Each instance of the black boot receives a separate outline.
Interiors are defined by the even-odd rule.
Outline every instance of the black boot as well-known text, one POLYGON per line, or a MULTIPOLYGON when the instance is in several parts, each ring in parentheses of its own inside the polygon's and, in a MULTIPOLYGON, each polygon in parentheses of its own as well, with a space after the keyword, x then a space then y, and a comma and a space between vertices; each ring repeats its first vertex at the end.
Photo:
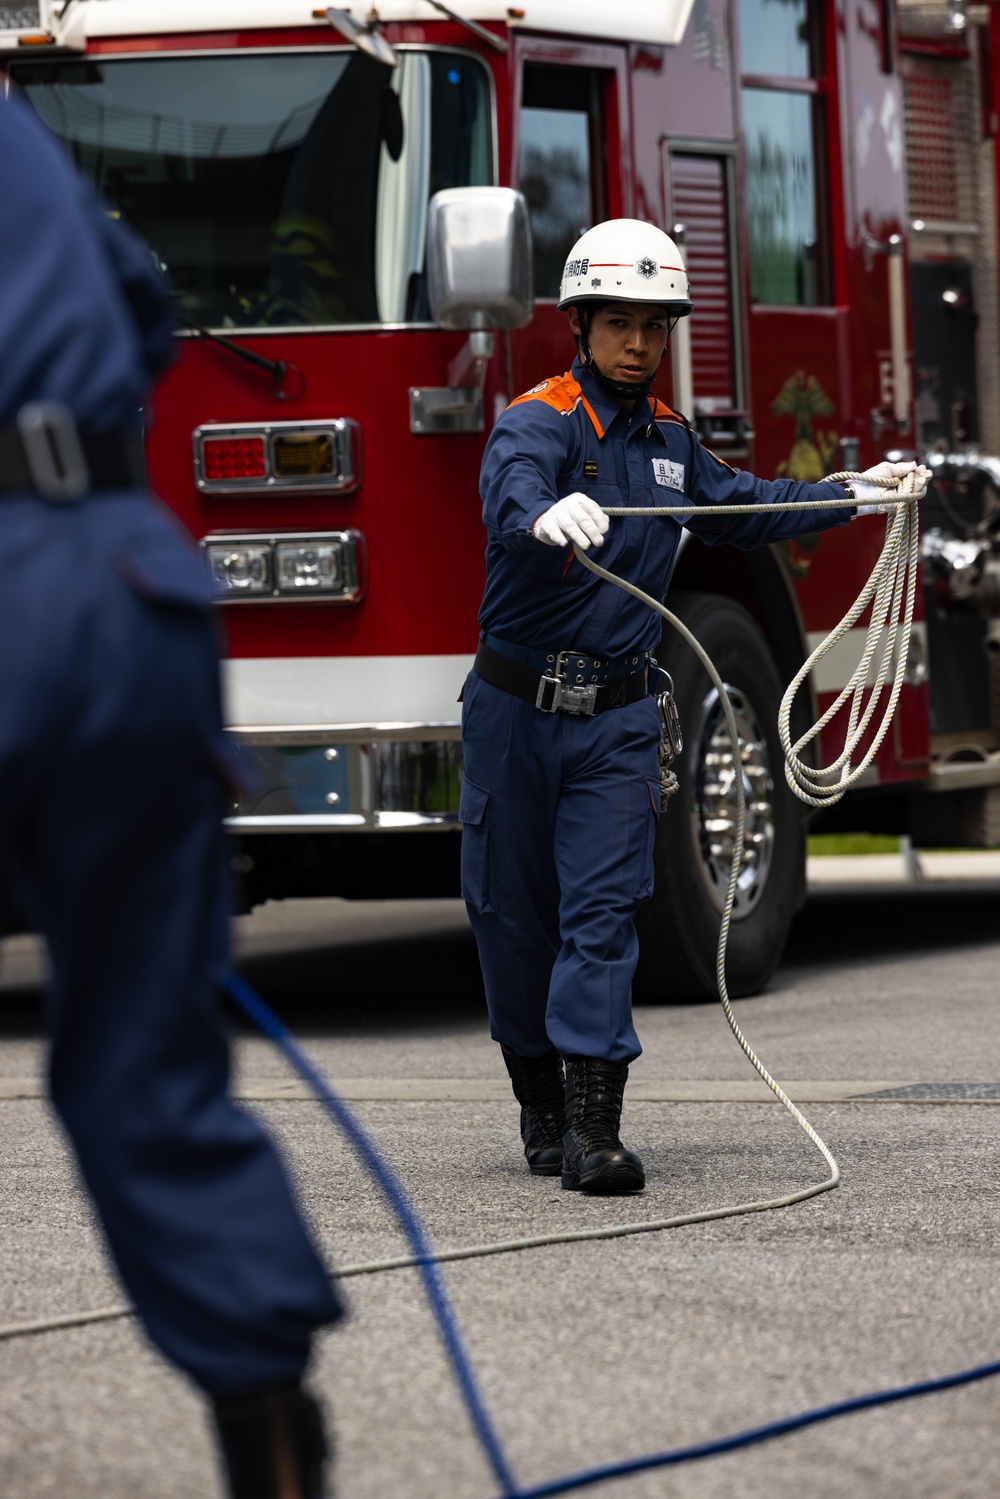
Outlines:
POLYGON ((561 1174, 563 1162, 564 1100, 564 1081, 562 1059, 554 1048, 536 1058, 521 1056, 505 1046, 501 1048, 516 1099, 521 1105, 520 1131, 527 1163, 532 1174, 552 1176, 561 1174))
POLYGON ((624 1088, 628 1075, 627 1064, 586 1057, 566 1059, 566 1126, 563 1143, 562 1185, 564 1189, 609 1195, 636 1192, 645 1188, 643 1165, 637 1156, 623 1147, 618 1135, 624 1088))
POLYGON ((330 1491, 324 1486, 324 1467, 328 1452, 320 1408, 314 1398, 297 1386, 278 1386, 244 1395, 214 1397, 213 1403, 218 1438, 224 1461, 231 1499, 330 1499, 330 1491))

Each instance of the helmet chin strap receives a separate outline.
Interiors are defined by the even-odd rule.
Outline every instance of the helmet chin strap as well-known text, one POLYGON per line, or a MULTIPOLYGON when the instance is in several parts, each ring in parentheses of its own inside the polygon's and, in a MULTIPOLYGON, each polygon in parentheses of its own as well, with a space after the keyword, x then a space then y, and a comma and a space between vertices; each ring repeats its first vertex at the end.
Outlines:
MULTIPOLYGON (((603 373, 597 365, 589 343, 590 317, 595 308, 586 304, 578 304, 576 308, 581 330, 577 338, 581 361, 601 387, 618 400, 633 401, 647 397, 654 381, 656 372, 646 381, 638 383, 616 381, 603 373)), ((680 318, 676 317, 669 321, 667 342, 680 318)))

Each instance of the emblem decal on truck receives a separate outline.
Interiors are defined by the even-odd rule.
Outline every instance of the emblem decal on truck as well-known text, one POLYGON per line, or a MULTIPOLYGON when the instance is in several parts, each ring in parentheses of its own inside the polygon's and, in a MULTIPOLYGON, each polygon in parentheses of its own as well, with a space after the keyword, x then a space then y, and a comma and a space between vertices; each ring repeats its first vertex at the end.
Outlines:
POLYGON ((795 422, 794 442, 787 459, 777 465, 776 476, 806 482, 820 482, 835 466, 840 435, 834 430, 815 430, 815 419, 832 416, 837 409, 815 376, 800 369, 787 378, 769 408, 777 416, 790 416, 795 422))

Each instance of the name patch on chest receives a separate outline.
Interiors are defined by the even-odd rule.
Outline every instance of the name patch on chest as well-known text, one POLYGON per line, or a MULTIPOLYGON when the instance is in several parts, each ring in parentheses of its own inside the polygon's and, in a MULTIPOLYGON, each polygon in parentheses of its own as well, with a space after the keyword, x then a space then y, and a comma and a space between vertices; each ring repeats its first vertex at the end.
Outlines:
POLYGON ((655 482, 659 485, 684 493, 686 474, 684 465, 667 459, 655 458, 651 460, 655 482))

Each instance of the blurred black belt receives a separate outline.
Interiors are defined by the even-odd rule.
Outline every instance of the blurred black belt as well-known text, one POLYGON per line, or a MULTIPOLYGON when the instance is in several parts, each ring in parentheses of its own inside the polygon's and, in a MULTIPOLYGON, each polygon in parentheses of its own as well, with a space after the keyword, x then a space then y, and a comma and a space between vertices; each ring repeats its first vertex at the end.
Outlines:
POLYGON ((474 670, 484 681, 529 701, 542 711, 588 716, 636 702, 647 695, 647 670, 643 667, 624 677, 613 678, 600 687, 593 683, 580 685, 564 679, 568 656, 565 652, 558 654, 550 671, 542 673, 497 651, 481 639, 474 664, 474 670))
POLYGON ((146 488, 142 438, 140 432, 122 428, 97 433, 76 424, 68 410, 60 404, 39 402, 21 408, 16 425, 0 427, 0 495, 18 492, 34 493, 51 500, 74 501, 92 490, 111 488, 146 488))

